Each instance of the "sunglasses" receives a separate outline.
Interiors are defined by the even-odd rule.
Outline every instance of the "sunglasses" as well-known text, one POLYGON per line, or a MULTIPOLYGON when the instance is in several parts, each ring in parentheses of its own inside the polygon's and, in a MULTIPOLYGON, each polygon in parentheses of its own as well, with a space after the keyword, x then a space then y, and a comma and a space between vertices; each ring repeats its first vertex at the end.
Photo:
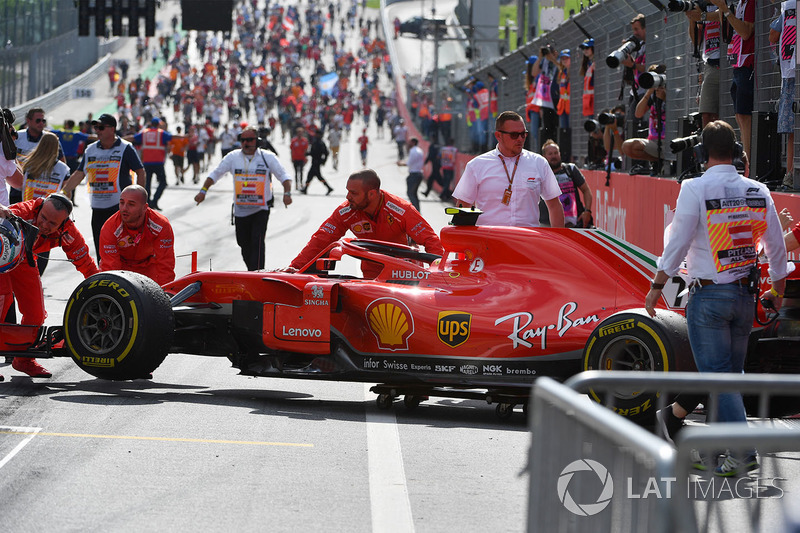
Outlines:
POLYGON ((256 141, 257 138, 255 137, 242 137, 241 140, 241 142, 245 142, 256 141))
POLYGON ((43 123, 47 124, 47 120, 45 119, 40 118, 36 118, 35 120, 34 118, 34 122, 38 124, 43 123))
POLYGON ((103 131, 106 127, 110 127, 111 126, 97 125, 93 127, 95 128, 94 129, 98 131, 103 131))
POLYGON ((511 132, 500 130, 496 130, 500 133, 508 135, 512 140, 515 140, 521 137, 524 138, 528 135, 528 131, 515 132, 511 132))

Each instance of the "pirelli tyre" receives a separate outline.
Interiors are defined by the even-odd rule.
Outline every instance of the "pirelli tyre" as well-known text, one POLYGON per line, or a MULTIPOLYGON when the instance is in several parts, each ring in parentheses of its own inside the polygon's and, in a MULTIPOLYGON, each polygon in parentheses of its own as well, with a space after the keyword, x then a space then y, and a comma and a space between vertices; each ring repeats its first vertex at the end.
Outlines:
MULTIPOLYGON (((596 327, 587 341, 584 353, 584 370, 619 370, 645 372, 665 372, 676 369, 677 362, 680 370, 691 370, 691 355, 685 318, 675 313, 661 311, 652 319, 642 308, 618 313, 607 318, 596 327)), ((655 413, 659 393, 638 390, 634 378, 630 386, 612 392, 613 396, 610 406, 619 414, 640 423, 649 423, 655 413)), ((589 393, 596 402, 607 403, 602 392, 593 390, 589 393)))
POLYGON ((77 365, 90 374, 100 378, 114 380, 128 380, 146 377, 162 363, 172 343, 174 328, 174 318, 169 299, 159 285, 146 276, 126 271, 110 271, 96 274, 85 280, 74 290, 67 304, 64 317, 65 344, 77 365))

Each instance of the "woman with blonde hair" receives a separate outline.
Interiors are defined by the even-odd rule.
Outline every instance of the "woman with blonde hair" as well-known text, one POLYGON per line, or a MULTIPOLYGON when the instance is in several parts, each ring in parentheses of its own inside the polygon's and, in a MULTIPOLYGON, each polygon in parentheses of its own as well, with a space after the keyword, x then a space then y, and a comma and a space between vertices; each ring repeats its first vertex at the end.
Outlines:
MULTIPOLYGON (((64 181, 70 176, 70 170, 66 163, 59 160, 60 152, 60 144, 57 136, 50 132, 44 131, 40 140, 24 162, 22 166, 23 175, 22 194, 23 201, 25 201, 47 196, 52 193, 60 191, 64 181)), ((49 257, 49 251, 38 254, 37 261, 40 275, 44 273, 49 257)))

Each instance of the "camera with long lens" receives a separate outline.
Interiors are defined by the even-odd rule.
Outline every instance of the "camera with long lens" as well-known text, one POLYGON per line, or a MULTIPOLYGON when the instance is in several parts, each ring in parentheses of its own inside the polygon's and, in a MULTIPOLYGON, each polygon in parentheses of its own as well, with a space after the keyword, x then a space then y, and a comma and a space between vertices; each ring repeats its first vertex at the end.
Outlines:
POLYGON ((555 47, 551 44, 547 44, 540 49, 540 56, 543 57, 549 54, 550 53, 555 54, 556 52, 555 47))
POLYGON ((667 10, 671 12, 688 12, 696 7, 702 11, 706 10, 708 3, 706 0, 670 0, 667 6, 667 10))
POLYGON ((606 126, 614 124, 618 127, 623 127, 625 118, 623 114, 617 113, 604 112, 598 115, 598 121, 601 125, 606 126))
POLYGON ((674 139, 670 142, 670 149, 674 155, 683 151, 693 147, 701 142, 701 133, 696 133, 686 137, 674 139))
POLYGON ((617 68, 624 58, 640 50, 641 46, 641 42, 635 35, 631 35, 623 44, 622 46, 610 54, 606 59, 607 66, 611 68, 617 68))
POLYGON ((666 86, 667 78, 665 74, 661 74, 654 72, 644 72, 639 75, 639 85, 645 89, 665 87, 666 86))
POLYGON ((591 133, 604 127, 596 120, 591 118, 584 121, 584 129, 587 133, 591 133))

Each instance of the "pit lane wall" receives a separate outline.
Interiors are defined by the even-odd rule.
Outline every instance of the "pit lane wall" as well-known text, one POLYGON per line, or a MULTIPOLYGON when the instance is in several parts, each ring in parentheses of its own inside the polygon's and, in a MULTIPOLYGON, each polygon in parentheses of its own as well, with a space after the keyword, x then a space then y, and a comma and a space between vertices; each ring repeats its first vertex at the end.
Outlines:
MULTIPOLYGON (((669 178, 659 178, 621 173, 612 173, 607 187, 606 184, 606 172, 581 170, 592 191, 594 201, 592 210, 596 226, 657 255, 663 250, 663 236, 666 214, 675 207, 680 187, 677 180, 669 178)), ((796 194, 772 192, 772 197, 778 211, 788 208, 796 220, 800 218, 800 195, 796 194)), ((800 255, 796 251, 789 255, 791 259, 800 260, 800 255)))

